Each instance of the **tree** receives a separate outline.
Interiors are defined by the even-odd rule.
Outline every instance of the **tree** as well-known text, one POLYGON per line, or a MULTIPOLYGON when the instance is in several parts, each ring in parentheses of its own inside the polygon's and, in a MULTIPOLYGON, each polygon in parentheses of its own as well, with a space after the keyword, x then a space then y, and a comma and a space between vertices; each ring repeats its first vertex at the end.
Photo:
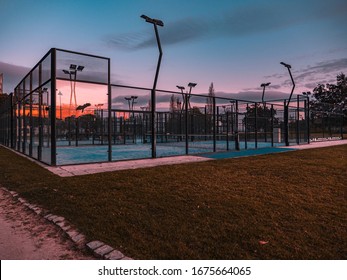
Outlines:
POLYGON ((208 114, 212 115, 213 113, 213 100, 215 96, 215 92, 213 82, 212 82, 209 88, 209 90, 207 100, 207 114, 208 114))
POLYGON ((171 113, 176 112, 178 110, 180 110, 180 102, 178 97, 175 97, 175 96, 173 93, 170 98, 170 105, 169 109, 171 113))
POLYGON ((271 127, 272 120, 272 116, 274 117, 274 122, 274 124, 278 125, 278 118, 275 118, 276 113, 277 113, 275 109, 273 109, 272 115, 271 113, 271 108, 270 108, 266 106, 264 108, 263 104, 259 103, 256 103, 246 108, 247 110, 245 116, 242 123, 247 124, 246 130, 253 130, 255 127, 256 122, 257 124, 257 130, 266 130, 271 127))
POLYGON ((173 93, 170 98, 170 100, 169 109, 171 113, 176 111, 176 106, 175 97, 173 93))
POLYGON ((318 84, 313 90, 313 98, 310 103, 311 110, 319 112, 334 113, 341 113, 347 116, 347 109, 346 105, 347 101, 347 76, 343 73, 337 75, 337 84, 318 84))

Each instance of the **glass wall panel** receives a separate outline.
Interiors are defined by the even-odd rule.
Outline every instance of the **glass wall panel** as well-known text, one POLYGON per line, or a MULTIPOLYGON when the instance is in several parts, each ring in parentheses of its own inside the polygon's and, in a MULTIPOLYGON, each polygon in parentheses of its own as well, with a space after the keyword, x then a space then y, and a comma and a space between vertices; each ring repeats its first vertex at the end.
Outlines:
POLYGON ((50 54, 42 61, 41 65, 42 69, 42 76, 41 80, 42 84, 43 84, 50 80, 51 78, 51 54, 50 54))
POLYGON ((40 131, 40 104, 39 100, 41 99, 39 97, 40 95, 38 90, 32 93, 32 121, 32 126, 31 128, 32 132, 31 137, 32 153, 32 157, 36 159, 39 159, 39 155, 40 131))
POLYGON ((32 89, 34 90, 38 88, 39 86, 39 65, 34 69, 32 71, 32 89))
POLYGON ((92 56, 73 53, 57 50, 56 60, 57 62, 56 71, 56 76, 59 80, 59 78, 75 80, 90 82, 103 83, 108 83, 108 59, 101 58, 92 56))
POLYGON ((89 83, 73 82, 62 80, 56 80, 56 86, 57 90, 56 97, 56 130, 57 162, 58 165, 79 163, 98 162, 108 161, 108 125, 107 121, 108 115, 107 109, 108 91, 109 86, 89 83))
POLYGON ((41 127, 42 135, 42 161, 49 164, 51 163, 51 120, 50 116, 51 112, 51 100, 50 96, 51 92, 51 87, 50 83, 48 83, 42 88, 41 89, 41 123, 42 129, 41 127))
POLYGON ((112 160, 136 159, 141 158, 151 158, 151 125, 150 102, 150 90, 127 87, 122 87, 112 86, 112 138, 112 160))
POLYGON ((29 155, 29 151, 30 135, 30 94, 26 96, 23 101, 23 149, 23 153, 29 155))

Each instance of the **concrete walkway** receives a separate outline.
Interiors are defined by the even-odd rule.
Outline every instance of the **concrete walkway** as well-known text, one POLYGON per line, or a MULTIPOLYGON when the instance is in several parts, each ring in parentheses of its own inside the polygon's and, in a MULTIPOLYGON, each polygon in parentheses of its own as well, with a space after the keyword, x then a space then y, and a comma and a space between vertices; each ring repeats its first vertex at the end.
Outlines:
POLYGON ((96 163, 88 164, 70 165, 54 167, 48 166, 43 166, 47 169, 53 173, 62 177, 66 177, 91 174, 105 172, 124 170, 133 169, 153 167, 157 166, 179 164, 206 161, 213 159, 203 157, 195 156, 191 156, 180 156, 170 157, 151 159, 146 159, 123 161, 114 162, 96 163))
MULTIPOLYGON (((181 156, 161 158, 151 159, 147 159, 124 161, 88 164, 72 165, 54 167, 43 165, 45 168, 53 173, 62 177, 67 177, 107 172, 131 169, 143 168, 166 165, 199 162, 218 159, 248 156, 278 152, 298 150, 327 147, 347 144, 347 140, 333 140, 335 141, 313 142, 311 144, 295 145, 286 147, 285 145, 278 148, 271 148, 271 150, 262 149, 241 151, 223 152, 223 157, 212 157, 207 155, 203 156, 181 156)), ((211 154, 209 155, 218 155, 218 153, 211 154)))

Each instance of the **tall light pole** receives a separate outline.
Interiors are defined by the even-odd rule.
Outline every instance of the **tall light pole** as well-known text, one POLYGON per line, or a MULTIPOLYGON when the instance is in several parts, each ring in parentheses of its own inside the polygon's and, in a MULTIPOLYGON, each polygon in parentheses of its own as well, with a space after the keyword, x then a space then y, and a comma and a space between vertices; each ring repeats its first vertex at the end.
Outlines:
POLYGON ((124 97, 124 99, 128 102, 128 106, 130 112, 131 110, 131 102, 132 98, 130 97, 124 97))
MULTIPOLYGON (((133 118, 134 116, 134 104, 136 103, 135 100, 139 97, 137 96, 133 96, 129 97, 125 97, 124 99, 128 101, 129 111, 131 111, 133 114, 133 118)), ((130 112, 129 113, 130 115, 130 112)))
POLYGON ((64 69, 63 72, 65 74, 69 75, 70 84, 71 90, 70 98, 69 111, 69 115, 71 115, 72 100, 72 96, 74 96, 74 106, 76 111, 77 105, 77 100, 75 88, 76 90, 77 71, 82 72, 85 67, 81 65, 70 64, 69 70, 64 69))
POLYGON ((145 15, 141 15, 141 18, 145 19, 146 22, 153 24, 159 52, 159 54, 156 71, 152 90, 151 95, 151 125, 152 135, 151 139, 152 151, 152 158, 156 158, 156 105, 156 91, 157 81, 159 73, 162 56, 163 52, 162 51, 159 35, 158 31, 157 26, 159 26, 163 27, 164 25, 162 21, 160 20, 151 18, 145 15))
POLYGON ((293 84, 290 96, 286 105, 284 102, 284 120, 285 126, 284 124, 285 130, 285 142, 286 146, 289 146, 289 110, 289 106, 293 92, 295 87, 295 83, 291 73, 291 65, 288 64, 283 62, 280 62, 280 65, 281 64, 288 69, 289 74, 291 78, 292 84, 293 84))
POLYGON ((131 106, 131 110, 134 111, 134 104, 136 104, 135 100, 139 97, 137 96, 131 96, 132 101, 131 106))
POLYGON ((183 101, 183 106, 181 108, 181 114, 182 112, 185 107, 185 101, 186 103, 185 99, 186 99, 183 90, 184 92, 185 88, 186 87, 180 86, 177 85, 176 87, 181 90, 181 93, 183 101))
POLYGON ((292 74, 290 68, 291 70, 291 65, 288 64, 283 62, 280 62, 280 64, 281 64, 288 69, 289 74, 293 85, 292 88, 290 96, 287 103, 287 106, 289 106, 293 92, 294 92, 295 84, 292 74))
POLYGON ((191 109, 190 100, 192 88, 196 86, 197 84, 198 83, 194 83, 190 82, 188 85, 188 86, 190 89, 189 88, 189 93, 187 97, 187 102, 186 106, 190 105, 189 106, 189 109, 191 109))
POLYGON ((262 100, 263 105, 264 103, 264 98, 265 92, 265 88, 271 84, 270 82, 266 83, 262 83, 261 86, 262 88, 263 86, 262 100))
POLYGON ((267 142, 267 123, 266 108, 264 99, 265 93, 265 88, 271 84, 270 82, 266 83, 262 83, 261 86, 262 87, 263 87, 262 99, 263 109, 264 125, 264 132, 265 132, 264 134, 265 142, 267 142))
POLYGON ((310 98, 311 92, 309 91, 307 92, 302 92, 302 94, 306 97, 305 106, 305 118, 307 125, 307 143, 310 144, 310 98))
POLYGON ((62 109, 61 96, 63 95, 61 91, 58 92, 58 93, 60 101, 60 118, 62 121, 62 109))

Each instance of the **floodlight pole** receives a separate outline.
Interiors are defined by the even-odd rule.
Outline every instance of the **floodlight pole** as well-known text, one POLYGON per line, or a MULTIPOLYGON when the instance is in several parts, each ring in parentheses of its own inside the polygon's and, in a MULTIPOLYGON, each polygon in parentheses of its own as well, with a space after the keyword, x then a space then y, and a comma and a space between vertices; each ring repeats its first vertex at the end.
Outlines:
POLYGON ((263 87, 262 99, 262 103, 265 104, 264 101, 265 90, 266 86, 268 86, 272 83, 269 82, 267 83, 263 83, 262 82, 261 87, 263 87))
POLYGON ((288 69, 289 74, 293 85, 292 88, 290 96, 287 103, 287 106, 289 106, 292 96, 293 92, 294 92, 295 84, 292 74, 290 68, 291 70, 291 65, 287 64, 283 62, 279 63, 281 64, 288 69))
POLYGON ((183 101, 183 106, 181 108, 181 112, 182 114, 185 104, 185 98, 186 100, 183 90, 186 88, 182 86, 178 86, 178 84, 176 87, 181 90, 181 93, 183 101))
POLYGON ((288 64, 283 62, 280 62, 280 64, 281 64, 288 69, 289 74, 291 78, 292 84, 293 84, 290 96, 287 103, 285 101, 284 104, 284 114, 285 136, 285 142, 286 146, 289 146, 289 106, 293 92, 294 92, 295 84, 293 77, 291 73, 291 65, 288 64))
POLYGON ((62 109, 61 96, 63 95, 61 91, 59 91, 58 96, 59 94, 60 104, 60 118, 62 121, 62 109))
POLYGON ((141 15, 141 19, 142 18, 146 20, 146 22, 153 24, 157 43, 159 54, 156 71, 153 86, 151 93, 151 127, 152 135, 151 139, 152 151, 152 158, 156 158, 156 89, 159 72, 161 63, 162 55, 163 54, 160 41, 157 25, 162 26, 163 28, 164 25, 162 21, 157 19, 152 19, 145 15, 141 15))
POLYGON ((126 97, 123 99, 127 100, 128 104, 129 111, 131 111, 131 102, 130 102, 132 98, 130 97, 126 97))
POLYGON ((306 97, 305 104, 305 118, 307 126, 307 130, 306 128, 307 134, 307 143, 310 144, 310 98, 311 92, 303 92, 304 97, 306 97))
POLYGON ((69 70, 61 70, 65 73, 63 74, 68 74, 69 76, 71 91, 70 98, 69 111, 69 115, 71 115, 72 100, 72 96, 74 96, 75 105, 75 109, 76 111, 77 103, 77 99, 75 89, 76 88, 77 72, 78 71, 82 72, 85 67, 81 65, 70 64, 69 70), (75 76, 72 76, 73 75, 75 76))
POLYGON ((190 87, 189 92, 187 96, 187 103, 186 105, 187 107, 189 102, 189 109, 191 109, 190 100, 192 88, 196 86, 198 84, 190 82, 188 85, 189 89, 190 87))
POLYGON ((267 120, 265 110, 266 112, 265 107, 266 109, 264 98, 265 92, 265 88, 271 84, 270 82, 266 83, 262 83, 261 86, 262 87, 263 87, 262 99, 263 107, 263 113, 265 120, 264 132, 265 132, 264 134, 265 142, 267 142, 267 135, 266 126, 267 120))

